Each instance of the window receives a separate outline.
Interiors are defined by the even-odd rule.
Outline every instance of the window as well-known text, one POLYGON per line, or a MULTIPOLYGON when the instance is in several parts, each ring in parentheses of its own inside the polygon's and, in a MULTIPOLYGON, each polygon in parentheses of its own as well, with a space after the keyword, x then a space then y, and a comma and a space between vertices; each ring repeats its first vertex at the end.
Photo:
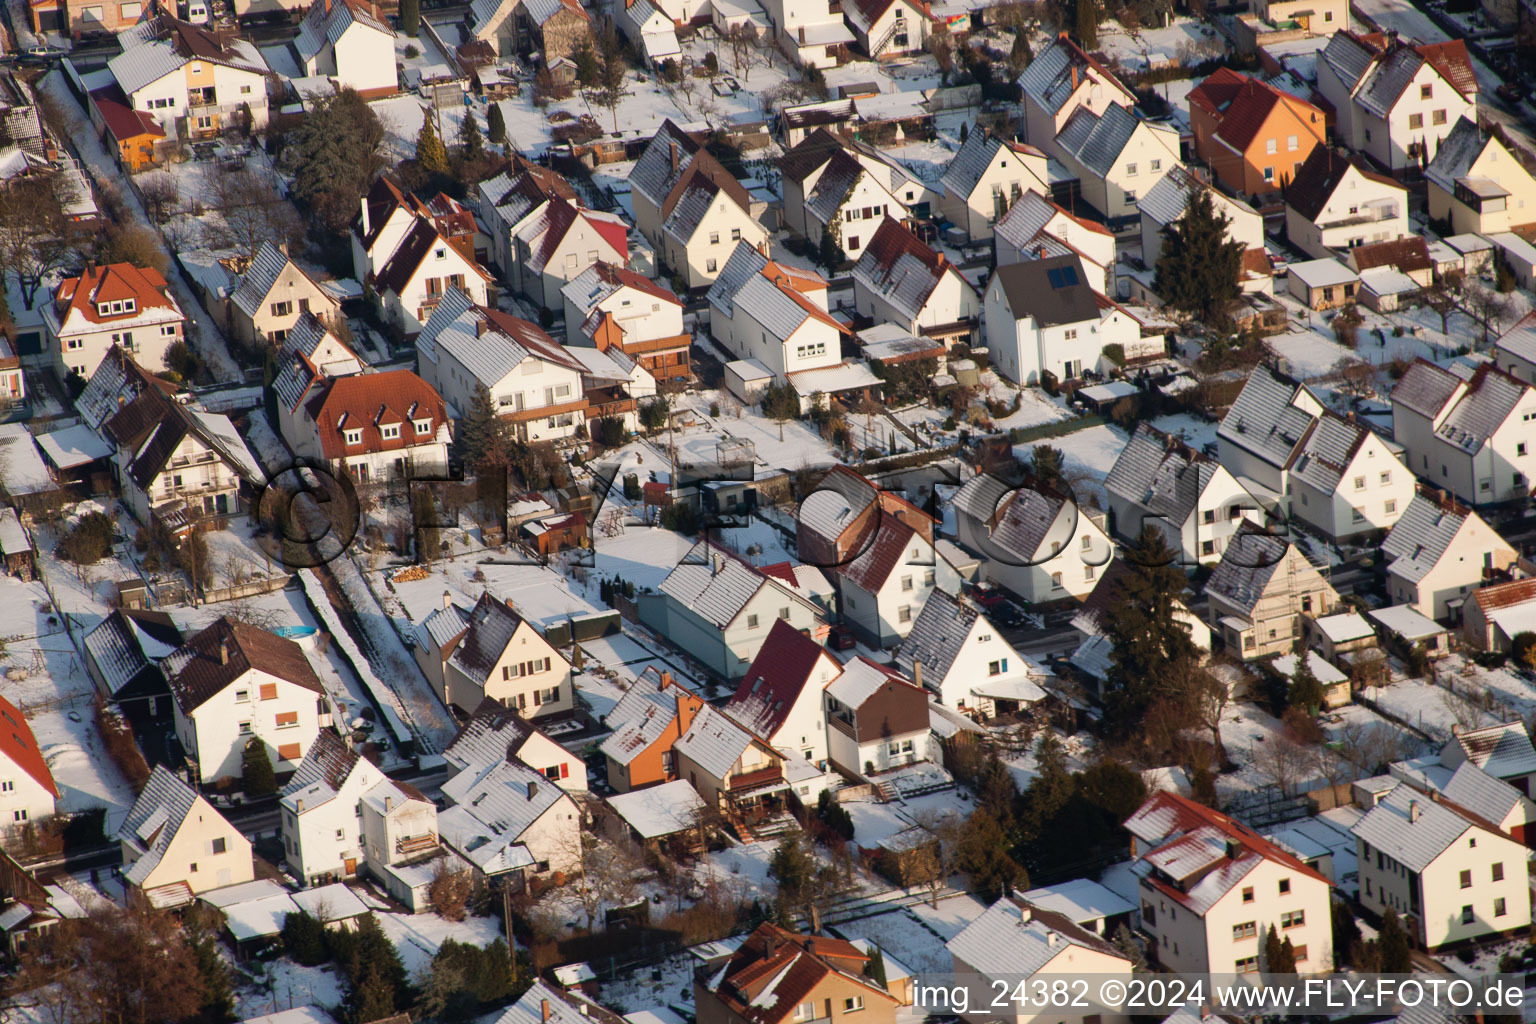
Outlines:
POLYGON ((1462 870, 1459 874, 1459 886, 1463 889, 1470 888, 1472 884, 1472 874, 1470 870, 1462 870))
POLYGON ((1524 441, 1517 443, 1517 455, 1523 456, 1527 454, 1527 445, 1524 441))
POLYGON ((714 245, 719 244, 720 236, 718 232, 711 232, 709 238, 710 244, 714 245))
POLYGON ((432 420, 428 419, 414 420, 414 428, 417 435, 427 435, 432 433, 432 420))
POLYGON ((814 1002, 806 1002, 796 1005, 794 1013, 794 1021, 809 1021, 814 1015, 814 1002))
POLYGON ((912 617, 912 610, 910 605, 900 607, 898 611, 898 621, 902 623, 907 623, 911 621, 912 617))
POLYGON ((1266 140, 1265 149, 1267 155, 1273 155, 1277 153, 1278 147, 1277 140, 1273 139, 1266 140))
POLYGON ((848 240, 848 248, 852 250, 860 248, 860 237, 856 235, 854 236, 850 236, 848 240))
POLYGON ((238 734, 242 736, 248 736, 253 734, 252 725, 251 721, 241 721, 238 726, 238 734))
POLYGON ((1095 567, 1092 565, 1084 565, 1084 580, 1091 580, 1095 578, 1095 567))
POLYGON ((741 238, 741 228, 733 228, 731 231, 731 237, 732 241, 739 241, 741 238))
POLYGON ((1282 929, 1288 929, 1296 927, 1300 927, 1305 924, 1304 915, 1304 911, 1294 911, 1281 914, 1281 925, 1282 929))
POLYGON ((278 751, 279 759, 287 761, 294 761, 302 759, 302 748, 300 743, 292 743, 279 746, 278 751))
POLYGON ((359 445, 362 443, 362 431, 360 427, 353 429, 349 429, 345 431, 345 441, 348 446, 359 445))
POLYGON ((1239 959, 1235 962, 1235 971, 1240 974, 1255 973, 1258 971, 1258 956, 1250 956, 1239 959))
POLYGON ((249 702, 249 690, 237 690, 235 693, 235 701, 239 703, 249 702))
POLYGON ((1152 159, 1149 168, 1152 173, 1158 173, 1161 169, 1161 163, 1160 159, 1152 159))
POLYGON ((714 259, 708 259, 706 262, 706 273, 715 273, 717 269, 717 261, 714 259))
POLYGON ((1137 165, 1133 163, 1126 165, 1126 170, 1125 172, 1127 176, 1136 176, 1137 172, 1137 165))
POLYGON ((276 724, 277 728, 288 728, 297 727, 299 724, 297 712, 283 712, 276 715, 276 724))
POLYGON ((275 683, 269 684, 262 684, 259 689, 259 699, 263 701, 277 699, 277 687, 275 683))
POLYGON ((1289 151, 1296 151, 1299 147, 1299 139, 1297 135, 1293 134, 1288 136, 1287 143, 1287 147, 1289 151))
POLYGON ((1443 109, 1438 109, 1433 111, 1431 120, 1433 125, 1445 125, 1447 118, 1447 112, 1443 109))
POLYGON ((1504 876, 1504 867, 1502 862, 1491 865, 1491 873, 1492 881, 1497 882, 1503 880, 1504 876))
POLYGON ((1257 922, 1250 921, 1245 923, 1234 925, 1232 931, 1234 941, 1257 937, 1257 922))
POLYGON ((1420 86, 1420 95, 1421 99, 1428 99, 1432 98, 1432 84, 1428 84, 1420 86))
POLYGON ((400 424, 389 424, 381 427, 381 432, 383 440, 392 440, 399 439, 400 435, 400 424))
POLYGON ((1274 182, 1274 167, 1265 167, 1263 170, 1263 180, 1266 182, 1274 182))
POLYGON ((13 812, 13 820, 17 822, 23 822, 28 820, 28 812, 24 809, 18 809, 13 812))
POLYGON ((1363 475, 1354 477, 1354 489, 1359 490, 1364 489, 1366 485, 1366 479, 1363 475))
POLYGON ((1291 882, 1289 878, 1281 878, 1278 883, 1278 890, 1281 895, 1289 894, 1291 890, 1291 882))
POLYGON ((1494 917, 1506 916, 1507 908, 1506 898, 1496 898, 1494 901, 1494 917))
POLYGON ((779 609, 778 616, 780 619, 787 620, 790 618, 790 607, 783 607, 779 609))
POLYGON ((1473 923, 1475 917, 1473 908, 1470 904, 1462 907, 1460 921, 1464 924, 1469 924, 1473 923))
POLYGON ((10 792, 14 791, 15 787, 14 781, 10 780, 0 781, 0 792, 10 792))
POLYGON ((901 578, 900 586, 902 591, 910 591, 914 589, 914 584, 913 577, 909 575, 901 578))
POLYGON ((1423 115, 1418 113, 1409 115, 1408 126, 1411 130, 1422 129, 1423 125, 1423 115))
POLYGON ((1299 963, 1304 962, 1307 958, 1307 946, 1303 944, 1294 947, 1294 959, 1299 963))
POLYGON ((211 844, 211 853, 217 855, 225 853, 227 848, 227 840, 221 837, 213 840, 211 844))
POLYGON ((271 303, 271 314, 274 316, 288 316, 293 310, 293 305, 291 301, 279 301, 271 303))
POLYGON ((1385 502, 1384 510, 1386 514, 1390 515, 1396 512, 1396 500, 1389 500, 1385 502))
POLYGON ((1364 521, 1365 517, 1362 509, 1357 507, 1352 509, 1352 521, 1356 523, 1364 521))
MULTIPOLYGON (((1303 613, 1310 613, 1312 609, 1312 599, 1310 595, 1304 595, 1301 600, 1301 609, 1303 613)), ((1289 892, 1289 881, 1284 879, 1281 883, 1281 893, 1289 892)))
POLYGON ((748 629, 756 629, 759 625, 759 618, 757 614, 748 615, 747 623, 748 629))
POLYGON ((1242 888, 1241 897, 1242 902, 1246 904, 1254 902, 1254 890, 1252 886, 1242 888))
POLYGON ((843 1008, 844 1012, 856 1012, 861 1011, 864 1007, 864 1001, 862 996, 853 996, 844 998, 843 1003, 843 1008))
POLYGON ((1004 658, 989 663, 989 676, 998 676, 1008 671, 1008 660, 1004 658))
POLYGON ((1215 554, 1214 541, 1206 540, 1201 543, 1201 555, 1210 556, 1215 554))
POLYGON ((1062 572, 1056 572, 1051 575, 1053 589, 1062 589, 1062 572))
POLYGON ((936 585, 936 571, 931 569, 925 571, 924 576, 924 587, 932 587, 936 585))

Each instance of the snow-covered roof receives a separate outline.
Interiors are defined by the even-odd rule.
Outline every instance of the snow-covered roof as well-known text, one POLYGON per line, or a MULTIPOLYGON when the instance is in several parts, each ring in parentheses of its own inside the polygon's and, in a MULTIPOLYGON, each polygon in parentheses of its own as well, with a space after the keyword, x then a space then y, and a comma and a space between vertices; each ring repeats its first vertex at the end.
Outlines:
POLYGON ((1350 829, 1355 836, 1414 871, 1422 871, 1437 859, 1466 832, 1475 827, 1473 823, 1445 805, 1437 802, 1407 784, 1398 784, 1350 829))
POLYGON ((1023 898, 1037 908, 1062 914, 1079 925, 1084 925, 1113 916, 1132 913, 1136 905, 1097 882, 1083 877, 1071 881, 1030 890, 1022 894, 1023 898))
POLYGON ((711 705, 705 704, 698 711, 688 729, 674 745, 674 752, 684 755, 717 780, 725 779, 733 766, 752 743, 753 736, 711 705))
POLYGON ((82 423, 55 431, 38 435, 34 438, 47 460, 58 470, 71 469, 111 455, 111 447, 89 428, 82 423))
POLYGON ((1511 722, 1470 730, 1456 729, 1449 745, 1460 746, 1467 760, 1497 778, 1508 779, 1536 773, 1536 751, 1523 723, 1511 722))
POLYGON ((1014 896, 1006 896, 996 902, 946 943, 946 948, 955 958, 984 976, 1030 977, 1072 945, 1123 959, 1124 955, 1102 939, 1083 928, 1064 915, 1029 903, 1014 896))
POLYGON ((1334 643, 1343 643, 1374 636, 1374 631, 1367 620, 1357 612, 1350 611, 1321 617, 1315 620, 1316 627, 1334 643))
POLYGON ((1359 280, 1359 275, 1337 259, 1323 258, 1289 264, 1289 273, 1310 289, 1354 283, 1359 280))
POLYGON ((1435 636, 1446 632, 1446 627, 1442 626, 1408 605, 1397 605, 1368 611, 1368 616, 1389 630, 1401 636, 1410 642, 1435 636))
POLYGON ((762 587, 773 585, 763 575, 737 558, 701 542, 689 551, 660 584, 659 590, 698 616, 720 628, 729 625, 762 587))
POLYGON ((1382 551, 1390 560, 1386 568, 1390 574, 1411 582, 1419 582, 1433 570, 1467 522, 1477 517, 1471 510, 1461 506, 1450 506, 1421 493, 1415 495, 1383 542, 1382 551))
POLYGON ((1507 782, 1492 776, 1470 763, 1463 762, 1444 784, 1442 791, 1446 799, 1495 824, 1502 824, 1507 816, 1520 805, 1525 798, 1521 792, 1507 782))
MULTIPOLYGON (((1309 667, 1313 674, 1324 687, 1332 686, 1347 681, 1347 676, 1315 651, 1308 650, 1307 654, 1309 667)), ((1273 663, 1274 670, 1288 678, 1292 677, 1298 668, 1298 655, 1286 654, 1275 659, 1273 663)))
POLYGON ((686 780, 679 779, 664 784, 626 793, 613 795, 608 798, 609 806, 644 840, 656 839, 687 830, 697 824, 697 815, 705 806, 694 787, 686 780))
POLYGON ((11 496, 20 496, 51 490, 55 485, 30 432, 23 422, 0 424, 0 482, 11 496))

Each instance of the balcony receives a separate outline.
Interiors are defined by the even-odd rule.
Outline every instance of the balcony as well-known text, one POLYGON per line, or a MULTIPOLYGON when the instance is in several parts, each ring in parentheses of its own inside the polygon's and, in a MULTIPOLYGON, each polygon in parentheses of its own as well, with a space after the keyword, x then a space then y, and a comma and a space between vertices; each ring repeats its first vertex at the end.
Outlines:
POLYGON ((1366 224, 1377 223, 1393 219, 1400 215, 1396 204, 1386 206, 1364 207, 1339 219, 1319 225, 1324 230, 1350 227, 1366 224))
POLYGON ((726 783, 727 792, 737 793, 782 783, 783 779, 782 768, 776 764, 768 767, 736 775, 729 778, 726 783))
POLYGON ((514 422, 523 422, 570 413, 585 413, 589 405, 586 396, 558 404, 533 407, 509 412, 503 409, 500 413, 500 418, 514 422))
POLYGON ((626 341, 619 346, 625 354, 635 358, 641 355, 652 355, 665 352, 678 351, 687 352, 691 343, 691 335, 685 334, 640 341, 626 341))
POLYGON ((436 849, 438 845, 438 838, 436 834, 431 832, 413 836, 396 838, 395 849, 396 854, 408 857, 430 852, 436 849))

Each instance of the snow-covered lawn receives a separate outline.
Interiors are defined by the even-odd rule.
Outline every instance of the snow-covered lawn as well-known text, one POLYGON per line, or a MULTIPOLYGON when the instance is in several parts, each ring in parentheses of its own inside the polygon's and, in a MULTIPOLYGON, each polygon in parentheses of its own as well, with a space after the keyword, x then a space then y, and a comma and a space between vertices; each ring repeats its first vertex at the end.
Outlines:
POLYGON ((1500 721, 1499 716, 1485 712, 1440 686, 1424 680, 1412 679, 1389 683, 1386 687, 1366 687, 1361 693, 1388 713, 1433 737, 1449 739, 1453 726, 1464 723, 1471 727, 1495 724, 1500 721))
POLYGON ((630 523, 621 536, 599 536, 595 538, 594 555, 597 574, 606 578, 621 577, 639 589, 655 590, 694 544, 692 540, 668 529, 630 523))
POLYGON ((692 985, 694 969, 700 962, 691 952, 683 951, 647 968, 630 971, 599 985, 599 1001, 614 1012, 627 1013, 670 1007, 692 1014, 694 1005, 692 985))
POLYGON ((1154 418, 1150 422, 1153 427, 1171 435, 1182 438, 1183 442, 1198 451, 1208 444, 1216 443, 1218 423, 1186 413, 1178 413, 1154 418))
POLYGON ((1190 66, 1225 51, 1225 41, 1213 27, 1191 18, 1178 18, 1166 27, 1141 29, 1133 34, 1128 32, 1116 21, 1106 20, 1099 30, 1098 49, 1131 70, 1143 70, 1149 65, 1160 65, 1171 60, 1190 66))
POLYGON ((395 945, 408 974, 418 976, 427 969, 442 943, 448 938, 482 948, 503 937, 500 920, 495 917, 468 917, 462 922, 449 921, 434 913, 410 914, 377 913, 376 917, 383 931, 395 945))
POLYGON ((240 971, 251 970, 258 980, 237 984, 235 994, 235 1014, 243 1019, 303 1006, 316 1006, 328 1009, 340 1007, 345 997, 345 985, 334 966, 303 967, 285 958, 264 963, 252 962, 241 966, 240 971))
MULTIPOLYGON (((946 937, 910 909, 902 908, 888 913, 878 914, 837 925, 833 930, 846 939, 865 939, 879 947, 884 955, 897 961, 911 972, 946 972, 952 969, 952 960, 944 945, 946 937)), ((967 896, 951 898, 964 902, 974 902, 967 896)), ((940 900, 940 907, 944 908, 951 900, 940 900)))

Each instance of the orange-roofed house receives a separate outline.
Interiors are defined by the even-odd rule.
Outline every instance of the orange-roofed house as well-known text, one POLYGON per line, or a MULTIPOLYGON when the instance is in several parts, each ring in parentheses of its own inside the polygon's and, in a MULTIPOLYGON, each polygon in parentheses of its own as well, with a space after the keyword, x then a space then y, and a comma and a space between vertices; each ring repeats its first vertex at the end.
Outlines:
POLYGON ((754 360, 782 381, 795 372, 839 365, 842 361, 841 338, 851 333, 848 327, 829 313, 827 282, 817 274, 770 260, 745 240, 740 241, 709 292, 711 334, 722 346, 739 360, 754 360))
POLYGON ((800 935, 766 922, 749 935, 722 968, 698 972, 693 985, 698 1024, 880 1024, 893 1024, 900 1000, 877 981, 864 973, 871 957, 853 943, 820 935, 800 935))
POLYGON ((1257 79, 1220 67, 1188 96, 1197 155, 1210 166, 1218 179, 1230 188, 1252 196, 1275 191, 1294 179, 1314 148, 1326 140, 1326 115, 1320 108, 1257 79))
POLYGON ((970 343, 982 309, 981 295, 950 260, 918 238, 910 229, 895 220, 885 219, 852 271, 856 312, 880 322, 894 323, 911 333, 949 344, 970 343))
POLYGON ((73 372, 88 379, 114 344, 132 353, 139 365, 152 372, 168 368, 164 356, 171 345, 182 338, 185 316, 170 293, 165 278, 154 268, 140 268, 126 262, 101 266, 88 265, 79 276, 64 279, 43 311, 50 354, 61 378, 73 372))
POLYGON ((14 704, 0 696, 0 829, 14 829, 52 816, 60 793, 26 717, 14 704))
POLYGON ((127 102, 120 88, 114 85, 90 93, 95 122, 105 129, 120 164, 132 175, 158 163, 159 146, 167 139, 165 130, 151 113, 132 108, 127 102))
POLYGON ((641 674, 603 719, 603 725, 612 731, 599 748, 605 757, 607 782, 617 793, 629 792, 679 779, 672 751, 673 745, 691 727, 694 717, 704 704, 702 698, 675 682, 670 675, 651 667, 641 674))
POLYGON ((639 364, 659 382, 685 382, 691 375, 690 347, 692 338, 683 325, 683 303, 666 287, 620 265, 600 260, 562 289, 568 346, 590 345, 604 351, 616 348, 639 364))
POLYGON ((296 454, 345 468, 360 484, 402 478, 408 473, 446 469, 449 428, 445 403, 433 387, 411 370, 403 369, 322 379, 291 408, 280 402, 279 417, 282 435, 296 454))
POLYGON ((1506 652, 1510 650, 1515 635, 1527 630, 1529 622, 1536 620, 1536 579, 1523 579, 1480 588, 1471 592, 1463 605, 1461 631, 1463 640, 1476 650, 1506 652))

